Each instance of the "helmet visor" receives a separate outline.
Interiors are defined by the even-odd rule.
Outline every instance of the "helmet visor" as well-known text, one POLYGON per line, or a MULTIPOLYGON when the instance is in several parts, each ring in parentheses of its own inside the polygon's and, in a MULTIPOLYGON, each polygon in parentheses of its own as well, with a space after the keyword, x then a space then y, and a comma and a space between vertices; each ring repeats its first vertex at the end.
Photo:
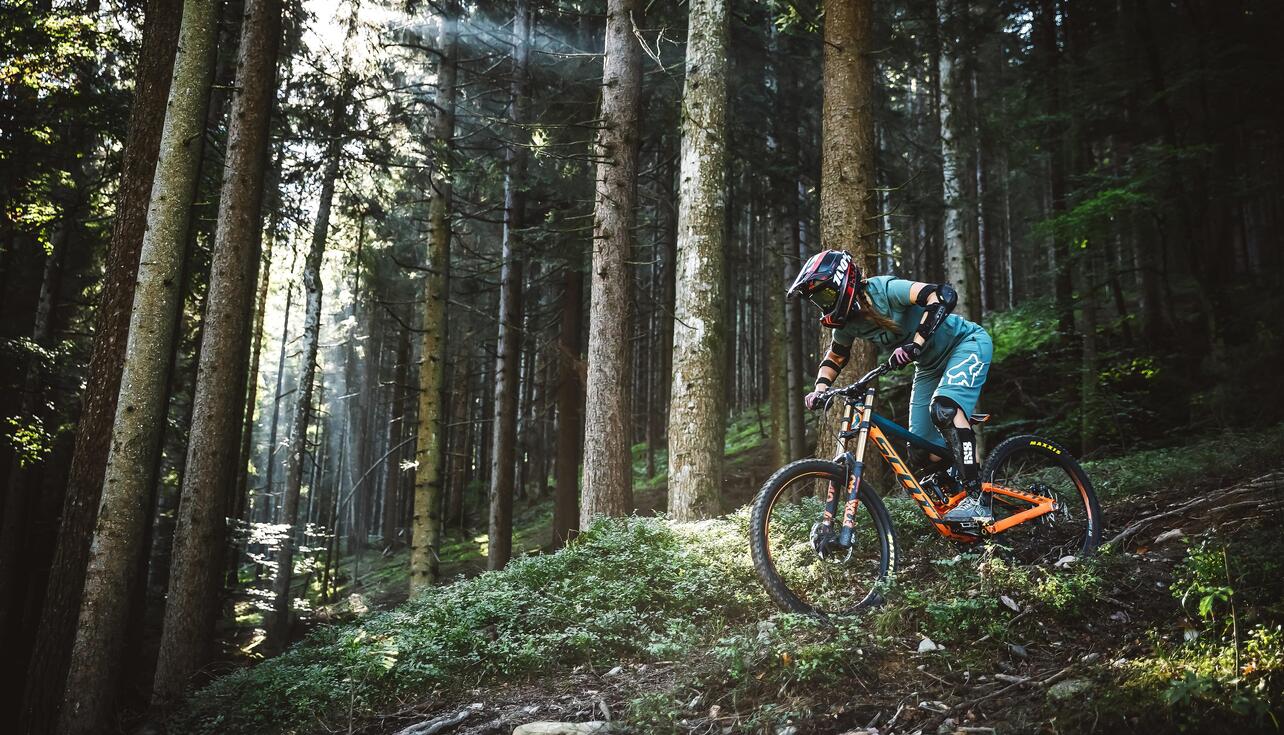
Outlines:
POLYGON ((839 296, 839 291, 831 284, 827 283, 817 287, 810 292, 809 297, 810 301, 820 308, 821 311, 827 313, 831 311, 837 303, 839 296))

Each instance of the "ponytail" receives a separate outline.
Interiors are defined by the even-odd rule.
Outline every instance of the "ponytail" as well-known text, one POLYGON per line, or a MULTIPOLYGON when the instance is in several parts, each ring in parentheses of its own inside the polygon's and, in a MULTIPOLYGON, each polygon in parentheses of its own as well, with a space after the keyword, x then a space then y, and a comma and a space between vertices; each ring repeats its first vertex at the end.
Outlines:
POLYGON ((860 302, 860 309, 859 314, 861 318, 895 335, 900 336, 901 331, 898 324, 882 313, 875 308, 870 301, 864 289, 859 289, 857 298, 860 302))

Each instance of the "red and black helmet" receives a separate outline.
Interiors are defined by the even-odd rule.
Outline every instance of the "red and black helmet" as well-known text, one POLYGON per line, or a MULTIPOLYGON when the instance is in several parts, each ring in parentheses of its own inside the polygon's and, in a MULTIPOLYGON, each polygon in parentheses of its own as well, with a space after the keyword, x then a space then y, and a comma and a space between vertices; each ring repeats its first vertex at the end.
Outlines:
POLYGON ((824 250, 809 259, 787 292, 787 296, 804 296, 823 312, 819 322, 824 326, 835 329, 843 327, 850 316, 858 311, 860 307, 856 295, 862 283, 862 275, 849 252, 836 250, 824 250))

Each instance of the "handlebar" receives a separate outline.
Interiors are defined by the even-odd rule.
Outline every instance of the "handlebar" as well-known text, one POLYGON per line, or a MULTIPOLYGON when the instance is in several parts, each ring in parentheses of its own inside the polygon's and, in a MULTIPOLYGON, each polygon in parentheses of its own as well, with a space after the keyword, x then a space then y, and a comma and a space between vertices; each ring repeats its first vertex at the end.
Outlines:
POLYGON ((827 409, 833 399, 839 397, 853 397, 863 392, 866 388, 868 383, 888 372, 892 369, 890 365, 883 363, 871 370, 852 384, 844 387, 827 390, 818 397, 813 406, 827 409))

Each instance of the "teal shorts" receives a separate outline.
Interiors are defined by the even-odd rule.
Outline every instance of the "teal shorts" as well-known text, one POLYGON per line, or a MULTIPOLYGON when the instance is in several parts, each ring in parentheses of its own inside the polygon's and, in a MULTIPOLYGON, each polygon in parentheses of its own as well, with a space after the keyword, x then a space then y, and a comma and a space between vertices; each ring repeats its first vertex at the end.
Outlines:
POLYGON ((945 445, 944 439, 931 420, 929 405, 932 399, 938 396, 950 399, 970 416, 974 412, 992 360, 993 344, 989 335, 983 329, 978 329, 957 344, 940 366, 930 369, 917 365, 914 376, 909 411, 909 430, 914 434, 939 444, 945 445))

